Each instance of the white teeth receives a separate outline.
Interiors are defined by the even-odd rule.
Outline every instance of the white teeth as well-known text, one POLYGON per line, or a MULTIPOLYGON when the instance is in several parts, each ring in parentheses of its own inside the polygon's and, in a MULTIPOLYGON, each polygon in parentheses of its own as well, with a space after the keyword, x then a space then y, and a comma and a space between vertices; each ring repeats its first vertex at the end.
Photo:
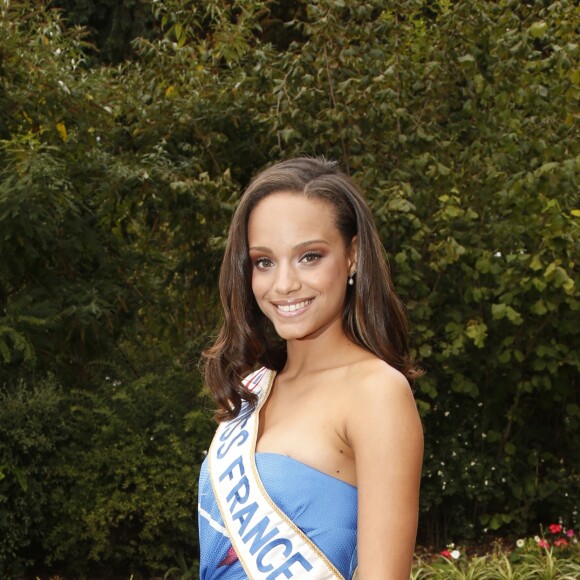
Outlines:
POLYGON ((278 305, 277 308, 283 312, 290 313, 288 312, 293 312, 302 308, 309 304, 312 300, 308 300, 299 303, 288 305, 278 305))

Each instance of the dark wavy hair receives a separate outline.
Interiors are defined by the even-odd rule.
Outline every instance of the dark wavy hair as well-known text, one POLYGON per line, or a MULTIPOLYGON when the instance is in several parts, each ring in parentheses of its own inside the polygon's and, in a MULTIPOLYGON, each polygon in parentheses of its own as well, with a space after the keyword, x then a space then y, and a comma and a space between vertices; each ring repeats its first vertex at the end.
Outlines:
POLYGON ((252 265, 249 254, 247 233, 249 217, 256 205, 268 195, 279 192, 292 192, 325 201, 334 207, 337 226, 348 248, 356 234, 358 242, 355 285, 348 286, 343 316, 343 327, 349 339, 371 352, 398 370, 411 382, 422 373, 412 363, 407 342, 407 327, 405 310, 394 289, 385 252, 369 207, 350 178, 341 171, 336 162, 312 158, 297 158, 278 163, 258 174, 245 191, 235 212, 230 227, 219 279, 219 288, 224 314, 223 323, 214 344, 204 351, 205 369, 205 383, 218 405, 215 417, 219 422, 238 416, 243 400, 255 405, 256 397, 242 386, 241 378, 261 365, 280 371, 286 362, 286 343, 276 335, 270 322, 259 308, 252 292, 252 265))

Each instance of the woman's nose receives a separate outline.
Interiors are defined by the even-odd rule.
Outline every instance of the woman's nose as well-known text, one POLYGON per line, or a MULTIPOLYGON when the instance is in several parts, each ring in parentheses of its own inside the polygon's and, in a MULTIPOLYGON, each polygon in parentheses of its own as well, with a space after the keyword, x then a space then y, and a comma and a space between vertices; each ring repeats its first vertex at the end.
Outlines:
POLYGON ((300 288, 300 281, 293 267, 280 264, 276 270, 275 287, 275 291, 281 294, 287 294, 300 288))

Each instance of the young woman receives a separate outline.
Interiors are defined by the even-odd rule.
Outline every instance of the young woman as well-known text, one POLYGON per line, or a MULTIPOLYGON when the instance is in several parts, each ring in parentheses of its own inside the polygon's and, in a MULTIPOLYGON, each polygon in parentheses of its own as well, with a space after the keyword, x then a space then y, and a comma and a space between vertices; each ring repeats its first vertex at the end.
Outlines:
POLYGON ((303 158, 278 163, 257 176, 243 195, 232 221, 219 280, 225 320, 214 345, 204 353, 206 383, 218 405, 219 427, 201 471, 199 495, 200 579, 355 578, 362 580, 408 580, 417 528, 419 485, 423 446, 422 429, 409 384, 418 374, 408 354, 404 309, 395 293, 374 220, 361 194, 334 162, 303 158))

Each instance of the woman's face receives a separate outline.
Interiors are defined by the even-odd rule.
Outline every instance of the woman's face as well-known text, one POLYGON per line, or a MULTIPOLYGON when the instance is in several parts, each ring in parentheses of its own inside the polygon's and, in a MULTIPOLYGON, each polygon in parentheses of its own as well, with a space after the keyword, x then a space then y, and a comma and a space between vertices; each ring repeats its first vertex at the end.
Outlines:
POLYGON ((272 322, 279 336, 286 340, 312 338, 320 335, 331 329, 342 329, 342 316, 347 288, 347 276, 355 270, 356 242, 347 247, 336 225, 335 210, 331 204, 322 200, 309 198, 299 193, 280 192, 272 194, 260 201, 250 214, 248 229, 249 254, 253 265, 252 287, 255 298, 261 310, 272 322))

